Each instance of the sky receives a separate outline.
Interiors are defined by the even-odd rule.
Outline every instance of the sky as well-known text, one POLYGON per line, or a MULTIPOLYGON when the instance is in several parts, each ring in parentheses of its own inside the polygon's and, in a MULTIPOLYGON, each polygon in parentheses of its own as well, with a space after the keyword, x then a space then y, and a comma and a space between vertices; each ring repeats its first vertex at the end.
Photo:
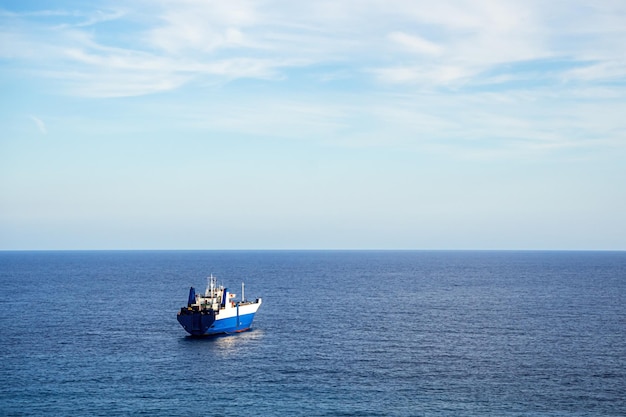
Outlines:
POLYGON ((129 249, 320 249, 523 250, 626 250, 626 2, 619 0, 441 0, 319 0, 311 3, 280 0, 236 0, 20 1, 0 0, 0 250, 129 249))

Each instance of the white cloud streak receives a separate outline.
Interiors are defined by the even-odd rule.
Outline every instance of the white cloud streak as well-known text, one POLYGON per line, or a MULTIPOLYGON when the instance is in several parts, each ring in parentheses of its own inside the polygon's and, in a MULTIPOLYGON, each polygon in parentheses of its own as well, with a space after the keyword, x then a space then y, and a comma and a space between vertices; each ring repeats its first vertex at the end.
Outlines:
POLYGON ((46 135, 47 133, 47 129, 45 123, 39 118, 32 115, 29 115, 30 119, 35 123, 41 134, 46 135))
POLYGON ((434 55, 438 55, 442 52, 442 48, 437 44, 427 40, 419 36, 414 36, 401 32, 393 32, 389 35, 389 39, 401 45, 409 50, 419 54, 434 55))

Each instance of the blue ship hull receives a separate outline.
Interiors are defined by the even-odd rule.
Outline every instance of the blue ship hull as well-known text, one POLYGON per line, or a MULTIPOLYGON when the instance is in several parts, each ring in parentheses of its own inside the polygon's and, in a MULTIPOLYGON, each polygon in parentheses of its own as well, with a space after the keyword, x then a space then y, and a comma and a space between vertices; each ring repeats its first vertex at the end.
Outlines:
POLYGON ((192 286, 189 290, 187 307, 182 307, 177 316, 177 320, 188 333, 194 336, 214 335, 228 333, 241 332, 250 329, 255 314, 262 302, 261 297, 253 301, 246 301, 243 296, 244 286, 242 282, 242 296, 240 301, 235 301, 234 295, 225 287, 216 285, 216 278, 211 275, 207 289, 204 294, 197 294, 192 286))
POLYGON ((215 319, 215 314, 203 314, 199 312, 195 312, 191 314, 179 314, 177 317, 178 321, 188 333, 194 336, 214 335, 228 333, 242 332, 250 329, 255 313, 243 315, 239 315, 222 319, 215 319))

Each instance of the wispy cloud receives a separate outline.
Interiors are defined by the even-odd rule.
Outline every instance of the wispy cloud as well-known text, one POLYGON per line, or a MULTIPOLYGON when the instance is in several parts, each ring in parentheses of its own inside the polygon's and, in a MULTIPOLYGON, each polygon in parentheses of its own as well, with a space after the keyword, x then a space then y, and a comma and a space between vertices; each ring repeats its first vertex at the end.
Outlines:
POLYGON ((261 23, 253 2, 245 0, 234 0, 227 2, 204 2, 194 1, 176 2, 164 2, 164 7, 158 12, 156 25, 146 31, 144 37, 147 42, 154 47, 172 54, 213 52, 222 49, 242 48, 251 47, 254 43, 243 31, 257 24, 261 23))
POLYGON ((41 134, 46 135, 47 133, 47 129, 45 123, 39 118, 35 116, 31 115, 28 117, 35 123, 41 134))
POLYGON ((416 35, 411 35, 401 32, 392 32, 389 36, 390 40, 396 42, 411 51, 419 54, 436 55, 440 54, 442 51, 442 47, 435 43, 416 35))
POLYGON ((241 79, 261 80, 279 92, 270 97, 238 96, 239 103, 225 103, 206 112, 194 111, 204 103, 192 103, 182 113, 199 115, 185 119, 194 124, 246 133, 261 132, 287 137, 312 134, 349 146, 377 146, 392 141, 399 146, 463 152, 474 150, 489 153, 475 146, 478 139, 495 154, 541 152, 553 149, 577 149, 600 143, 608 147, 623 142, 624 122, 618 113, 625 110, 626 54, 626 3, 607 0, 547 3, 537 0, 448 0, 435 3, 417 0, 360 0, 303 2, 234 0, 227 2, 199 0, 134 0, 120 8, 0 13, 0 56, 4 58, 4 69, 54 81, 58 93, 89 97, 115 97, 138 96, 185 89, 217 87, 241 79), (607 101, 615 111, 604 111, 607 101))
POLYGON ((3 35, 2 55, 30 60, 45 55, 45 63, 36 62, 42 73, 54 71, 59 75, 80 72, 83 86, 72 90, 82 94, 89 90, 89 81, 99 86, 93 92, 99 94, 103 91, 103 71, 111 82, 111 95, 147 94, 181 86, 181 80, 189 82, 207 75, 229 79, 248 77, 266 79, 277 74, 288 75, 291 69, 301 69, 342 62, 350 66, 353 75, 370 74, 377 80, 434 87, 486 84, 482 74, 504 64, 542 60, 554 58, 596 62, 590 68, 554 74, 554 79, 602 80, 626 77, 626 65, 622 45, 626 44, 626 29, 619 25, 626 12, 618 3, 606 1, 590 6, 583 2, 570 2, 566 7, 534 1, 450 0, 438 3, 402 0, 372 0, 299 4, 275 0, 260 3, 247 0, 224 2, 194 0, 151 2, 141 0, 127 5, 125 9, 74 11, 4 12, 0 17, 5 21, 3 35), (91 29, 112 22, 125 28, 114 37, 106 37, 91 29), (135 89, 130 82, 115 83, 125 79, 137 79, 140 85, 135 89), (126 94, 116 85, 128 85, 126 94), (146 88, 153 78, 154 89, 146 88), (219 68, 228 68, 229 77, 219 68), (578 41, 584 35, 585 42, 578 41))

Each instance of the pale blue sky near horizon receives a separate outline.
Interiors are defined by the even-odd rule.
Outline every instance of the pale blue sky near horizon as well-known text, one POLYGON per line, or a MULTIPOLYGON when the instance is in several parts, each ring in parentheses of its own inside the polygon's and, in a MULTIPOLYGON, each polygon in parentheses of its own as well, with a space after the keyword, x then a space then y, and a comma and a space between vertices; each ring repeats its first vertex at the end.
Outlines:
POLYGON ((434 3, 417 0, 357 0, 303 2, 230 0, 30 1, 0 1, 0 250, 61 249, 475 249, 626 250, 626 1, 446 0, 434 3))

